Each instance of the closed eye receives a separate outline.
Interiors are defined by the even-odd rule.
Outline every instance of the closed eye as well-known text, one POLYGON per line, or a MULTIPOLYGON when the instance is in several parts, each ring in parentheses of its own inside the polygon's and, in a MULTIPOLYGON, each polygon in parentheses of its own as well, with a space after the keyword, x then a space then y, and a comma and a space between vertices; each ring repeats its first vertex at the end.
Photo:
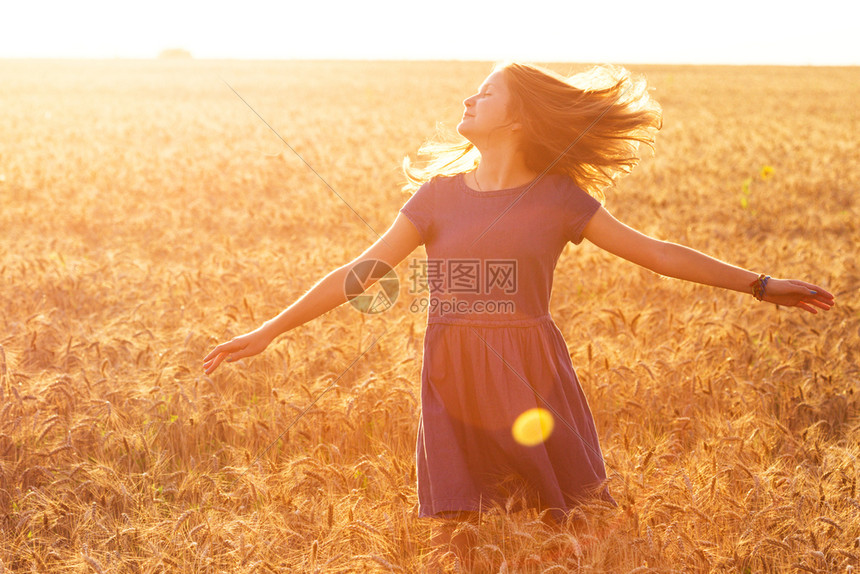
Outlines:
MULTIPOLYGON (((492 87, 492 83, 488 83, 481 87, 483 87, 483 95, 486 96, 490 95, 490 91, 492 87)), ((479 94, 481 90, 479 88, 479 94)))

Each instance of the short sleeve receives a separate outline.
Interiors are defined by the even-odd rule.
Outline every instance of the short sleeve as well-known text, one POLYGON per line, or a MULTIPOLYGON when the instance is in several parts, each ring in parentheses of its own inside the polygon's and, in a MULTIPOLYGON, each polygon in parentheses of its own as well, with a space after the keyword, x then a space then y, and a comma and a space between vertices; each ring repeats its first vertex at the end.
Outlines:
POLYGON ((582 189, 569 177, 562 177, 562 190, 565 196, 562 202, 563 226, 563 232, 566 240, 578 245, 583 239, 583 232, 585 227, 601 205, 599 201, 582 189))
POLYGON ((425 244, 432 236, 433 226, 432 226, 435 196, 433 192, 435 185, 435 181, 431 179, 420 186, 399 210, 402 213, 410 220, 420 233, 421 237, 421 244, 425 244))

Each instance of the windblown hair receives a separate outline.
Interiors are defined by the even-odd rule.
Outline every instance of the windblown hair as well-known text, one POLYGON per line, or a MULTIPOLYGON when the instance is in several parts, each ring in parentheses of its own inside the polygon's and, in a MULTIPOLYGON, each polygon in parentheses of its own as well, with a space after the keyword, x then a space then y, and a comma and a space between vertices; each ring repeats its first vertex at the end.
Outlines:
MULTIPOLYGON (((662 126, 662 108, 648 93, 647 83, 643 77, 633 77, 626 68, 605 64, 568 77, 535 65, 509 62, 497 65, 496 70, 502 69, 511 95, 511 113, 522 125, 524 154, 527 167, 538 173, 566 173, 583 189, 603 203, 605 189, 630 172, 640 161, 640 142, 654 149, 655 134, 662 126)), ((402 189, 412 191, 436 175, 451 175, 473 169, 480 161, 480 154, 472 143, 460 136, 460 141, 450 142, 430 141, 419 149, 419 156, 427 156, 424 167, 413 166, 408 156, 403 160, 403 169, 408 181, 402 189)))

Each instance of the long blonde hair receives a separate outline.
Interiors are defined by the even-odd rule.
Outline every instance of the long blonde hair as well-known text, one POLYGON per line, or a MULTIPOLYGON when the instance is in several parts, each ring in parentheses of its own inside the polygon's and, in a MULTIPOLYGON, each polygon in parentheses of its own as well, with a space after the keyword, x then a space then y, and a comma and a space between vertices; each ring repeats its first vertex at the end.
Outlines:
MULTIPOLYGON (((662 126, 662 108, 648 93, 647 83, 643 77, 634 77, 623 67, 606 64, 566 77, 540 66, 510 62, 496 65, 495 70, 503 70, 511 96, 511 112, 522 124, 524 152, 527 167, 538 173, 561 173, 569 175, 580 187, 603 203, 604 190, 633 169, 640 161, 640 142, 653 149, 656 133, 662 126)), ((417 153, 426 157, 423 167, 414 166, 407 155, 403 161, 403 171, 408 181, 402 189, 412 191, 436 175, 452 175, 473 169, 480 162, 480 154, 473 144, 461 136, 457 142, 431 141, 424 144, 417 153)))

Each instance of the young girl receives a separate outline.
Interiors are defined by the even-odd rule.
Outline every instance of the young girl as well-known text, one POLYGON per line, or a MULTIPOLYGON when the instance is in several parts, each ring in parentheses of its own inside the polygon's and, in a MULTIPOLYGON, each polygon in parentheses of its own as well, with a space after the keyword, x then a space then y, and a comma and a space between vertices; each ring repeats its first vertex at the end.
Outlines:
MULTIPOLYGON (((349 269, 365 260, 382 260, 393 268, 421 244, 425 244, 430 295, 421 379, 421 412, 416 444, 418 516, 475 520, 477 513, 505 503, 514 493, 525 508, 550 509, 544 516, 561 521, 576 503, 594 496, 613 504, 592 414, 572 366, 567 345, 548 311, 554 267, 566 243, 585 240, 659 274, 751 294, 757 299, 814 312, 832 307, 835 298, 822 288, 802 281, 772 278, 719 261, 687 247, 653 239, 617 221, 603 206, 603 190, 638 164, 640 142, 652 147, 661 124, 662 108, 648 95, 645 80, 632 78, 625 69, 606 65, 568 78, 536 66, 511 63, 496 66, 475 95, 464 100, 464 115, 456 130, 466 139, 458 144, 424 146, 431 159, 423 170, 404 162, 404 169, 414 192, 384 235, 356 259, 330 273, 295 303, 257 329, 214 348, 203 360, 208 374, 225 361, 231 362, 260 353, 277 337, 347 301, 343 286, 349 269)), ((448 542, 455 523, 447 519, 435 542, 448 542)), ((461 551, 466 540, 451 540, 461 551)))

